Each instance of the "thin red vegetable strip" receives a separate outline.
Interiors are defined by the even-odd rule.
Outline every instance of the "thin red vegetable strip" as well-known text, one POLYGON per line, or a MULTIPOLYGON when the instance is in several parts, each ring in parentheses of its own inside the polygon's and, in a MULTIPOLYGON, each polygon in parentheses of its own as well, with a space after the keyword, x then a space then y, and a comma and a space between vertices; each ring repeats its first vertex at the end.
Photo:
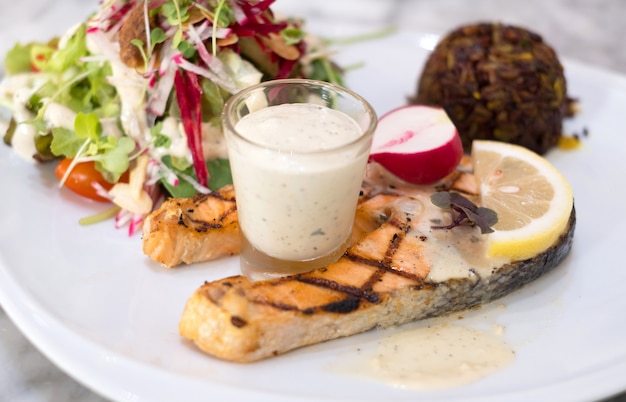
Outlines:
POLYGON ((250 19, 256 18, 264 12, 268 10, 275 0, 264 0, 266 1, 252 2, 246 1, 237 3, 241 9, 244 13, 250 19))
POLYGON ((202 90, 197 75, 189 71, 178 69, 175 76, 175 86, 176 96, 180 111, 182 123, 187 137, 187 143, 192 155, 193 163, 197 179, 199 184, 205 187, 208 185, 209 174, 205 163, 202 142, 202 106, 201 102, 202 90))

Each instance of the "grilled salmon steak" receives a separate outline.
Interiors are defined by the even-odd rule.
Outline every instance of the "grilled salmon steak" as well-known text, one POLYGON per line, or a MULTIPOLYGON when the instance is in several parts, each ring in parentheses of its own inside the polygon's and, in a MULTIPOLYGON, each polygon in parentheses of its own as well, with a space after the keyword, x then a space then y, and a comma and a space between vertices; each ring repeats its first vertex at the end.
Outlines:
MULTIPOLYGON (((528 260, 511 262, 484 257, 486 243, 478 228, 458 227, 452 230, 434 230, 430 227, 451 220, 448 212, 434 206, 430 201, 430 195, 439 190, 452 190, 460 192, 470 198, 477 196, 477 186, 472 174, 457 171, 436 186, 410 186, 393 179, 373 164, 368 171, 357 210, 351 246, 337 262, 308 273, 261 281, 251 281, 243 276, 235 276, 204 284, 188 300, 179 324, 179 333, 194 342, 201 350, 221 359, 238 362, 250 362, 276 355, 307 345, 362 332, 377 327, 388 327, 464 309, 491 301, 507 294, 540 276, 560 263, 570 251, 575 227, 575 210, 571 213, 568 226, 557 242, 544 252, 528 260)), ((195 219, 205 222, 218 222, 228 209, 224 206, 206 209, 216 214, 195 219)), ((185 229, 192 227, 177 201, 173 201, 185 229)), ((220 251, 206 254, 208 258, 225 253, 219 243, 213 246, 220 251)), ((217 203, 224 195, 219 195, 214 199, 203 195, 202 200, 217 203)), ((192 203, 194 212, 199 210, 197 200, 192 203)), ((148 229, 156 228, 154 220, 148 229)), ((212 241, 221 241, 218 234, 212 241)), ((204 231, 220 230, 223 226, 204 231)))

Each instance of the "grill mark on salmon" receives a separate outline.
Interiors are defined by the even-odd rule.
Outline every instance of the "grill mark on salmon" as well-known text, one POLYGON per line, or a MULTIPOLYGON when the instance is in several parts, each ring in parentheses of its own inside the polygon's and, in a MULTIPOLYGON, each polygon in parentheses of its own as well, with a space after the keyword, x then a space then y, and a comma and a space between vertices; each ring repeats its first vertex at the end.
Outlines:
POLYGON ((366 287, 362 288, 352 286, 342 285, 334 281, 323 278, 300 277, 297 280, 320 287, 326 288, 343 293, 350 299, 363 299, 371 303, 377 303, 381 301, 379 295, 366 287))
POLYGON ((230 207, 224 209, 222 213, 209 221, 196 217, 194 208, 187 209, 185 214, 181 213, 179 223, 183 224, 186 227, 190 227, 184 222, 186 221, 191 222, 194 229, 198 232, 205 232, 210 229, 217 229, 222 228, 225 222, 229 221, 234 213, 236 213, 236 205, 234 195, 230 190, 226 191, 222 190, 205 194, 198 194, 193 197, 194 204, 201 204, 209 202, 209 198, 220 201, 229 206, 230 207))

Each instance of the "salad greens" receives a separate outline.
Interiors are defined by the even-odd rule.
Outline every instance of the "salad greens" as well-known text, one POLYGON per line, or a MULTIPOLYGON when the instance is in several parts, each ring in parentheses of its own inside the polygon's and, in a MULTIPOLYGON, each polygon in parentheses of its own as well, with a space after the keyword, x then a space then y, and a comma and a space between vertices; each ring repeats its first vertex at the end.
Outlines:
POLYGON ((85 114, 79 111, 74 121, 74 131, 61 127, 52 128, 52 140, 50 146, 52 153, 56 155, 64 155, 75 159, 79 158, 83 161, 96 161, 96 167, 112 182, 116 182, 129 168, 130 155, 135 149, 135 143, 130 137, 123 137, 103 136, 101 123, 94 113, 85 114))
MULTIPOLYGON (((41 162, 69 158, 72 166, 85 162, 95 162, 95 167, 109 183, 117 183, 126 171, 131 171, 131 186, 114 184, 115 194, 119 196, 128 187, 149 194, 155 207, 163 196, 188 197, 200 192, 205 193, 232 182, 221 126, 220 116, 225 102, 233 93, 264 80, 292 77, 307 77, 341 84, 342 71, 329 60, 322 41, 310 41, 299 20, 278 20, 270 8, 275 0, 103 0, 98 10, 87 20, 70 29, 62 37, 39 43, 17 44, 7 53, 5 61, 6 76, 0 83, 0 101, 14 112, 3 141, 21 155, 41 162), (141 155, 147 155, 150 162, 138 164, 135 160, 141 155)), ((143 217, 132 206, 117 211, 116 222, 132 222, 135 228, 143 217)), ((94 185, 102 195, 108 196, 102 186, 94 185)), ((72 173, 69 168, 61 183, 72 173)))

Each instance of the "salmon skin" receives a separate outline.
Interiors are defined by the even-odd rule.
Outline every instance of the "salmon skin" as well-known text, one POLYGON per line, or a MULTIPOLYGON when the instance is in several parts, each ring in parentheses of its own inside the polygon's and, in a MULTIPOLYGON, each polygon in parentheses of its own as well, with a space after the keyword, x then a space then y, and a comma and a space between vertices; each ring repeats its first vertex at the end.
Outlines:
POLYGON ((449 219, 447 212, 433 206, 428 197, 436 191, 454 189, 471 198, 477 195, 475 180, 471 174, 456 172, 436 186, 410 186, 395 181, 375 168, 369 170, 357 210, 352 244, 337 262, 308 273, 254 282, 243 276, 235 276, 203 284, 188 300, 179 324, 179 333, 205 352, 220 359, 236 362, 250 362, 281 354, 300 347, 362 332, 377 327, 386 327, 445 314, 483 304, 506 295, 554 268, 565 258, 571 249, 576 219, 574 208, 566 230, 549 249, 528 260, 509 262, 474 259, 481 254, 481 236, 477 228, 456 228, 452 230, 430 230, 431 225, 449 219), (452 248, 452 257, 441 253, 452 248))

